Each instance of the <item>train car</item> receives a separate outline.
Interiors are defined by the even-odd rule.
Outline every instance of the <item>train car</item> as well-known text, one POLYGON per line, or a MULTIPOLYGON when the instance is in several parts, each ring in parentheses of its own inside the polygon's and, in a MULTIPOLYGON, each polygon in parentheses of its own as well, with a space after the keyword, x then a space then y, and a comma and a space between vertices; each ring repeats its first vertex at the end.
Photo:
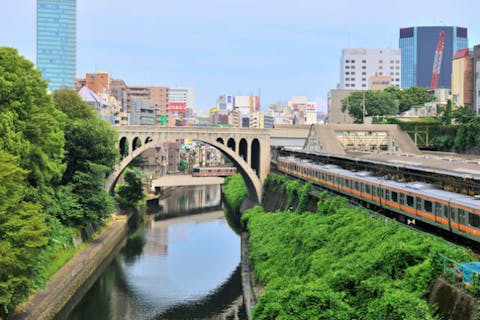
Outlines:
POLYGON ((208 177, 213 176, 224 177, 236 174, 238 172, 237 171, 236 167, 230 166, 217 166, 213 167, 201 167, 193 168, 192 171, 192 176, 195 177, 208 177))
POLYGON ((293 157, 277 157, 277 170, 313 182, 323 187, 333 191, 399 214, 412 219, 416 219, 425 223, 465 238, 480 242, 480 200, 474 197, 442 190, 432 185, 418 182, 405 182, 393 180, 388 177, 373 176, 368 172, 355 172, 340 168, 334 165, 325 165, 312 162, 308 160, 303 160, 293 157))

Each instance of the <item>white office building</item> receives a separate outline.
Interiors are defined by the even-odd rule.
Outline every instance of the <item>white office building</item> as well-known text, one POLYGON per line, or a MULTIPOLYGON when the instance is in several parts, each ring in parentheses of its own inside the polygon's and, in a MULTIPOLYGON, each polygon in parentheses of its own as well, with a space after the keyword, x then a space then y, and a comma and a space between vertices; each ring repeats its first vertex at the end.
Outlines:
POLYGON ((171 104, 185 104, 185 108, 188 109, 195 109, 195 98, 194 89, 190 87, 169 87, 168 90, 168 103, 171 104))
POLYGON ((359 48, 355 49, 342 49, 341 72, 339 89, 368 90, 370 83, 370 78, 377 76, 387 76, 391 78, 391 85, 401 87, 401 50, 389 48, 359 48))

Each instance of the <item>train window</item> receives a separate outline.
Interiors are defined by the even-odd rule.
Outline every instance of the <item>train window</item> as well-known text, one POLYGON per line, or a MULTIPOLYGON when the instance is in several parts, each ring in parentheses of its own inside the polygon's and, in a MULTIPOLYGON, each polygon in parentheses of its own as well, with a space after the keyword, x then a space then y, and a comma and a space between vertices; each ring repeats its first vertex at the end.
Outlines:
POLYGON ((391 200, 395 202, 398 202, 398 194, 397 192, 393 192, 392 190, 391 195, 391 200))
POLYGON ((350 182, 350 180, 346 179, 345 182, 345 186, 349 188, 351 187, 350 182))
POLYGON ((360 190, 360 183, 357 181, 354 182, 355 190, 360 190))
POLYGON ((424 200, 424 210, 427 212, 431 213, 432 211, 432 202, 428 200, 424 200))
POLYGON ((469 213, 469 224, 474 227, 480 227, 480 216, 476 214, 472 213, 469 213))
POLYGON ((371 186, 367 184, 365 184, 365 191, 367 194, 371 194, 371 186))
POLYGON ((442 213, 442 204, 441 204, 437 202, 435 202, 435 212, 436 216, 440 216, 442 213))
POLYGON ((401 193, 399 195, 400 201, 399 199, 399 203, 404 204, 405 202, 405 194, 401 193))
POLYGON ((461 209, 458 209, 458 221, 459 223, 464 225, 465 223, 465 211, 461 209))
POLYGON ((414 200, 413 196, 407 195, 406 198, 407 205, 411 207, 414 207, 414 200))
POLYGON ((443 216, 446 218, 448 218, 448 207, 444 205, 443 208, 443 216))
POLYGON ((416 200, 416 209, 420 209, 421 211, 422 207, 422 199, 417 197, 416 200))

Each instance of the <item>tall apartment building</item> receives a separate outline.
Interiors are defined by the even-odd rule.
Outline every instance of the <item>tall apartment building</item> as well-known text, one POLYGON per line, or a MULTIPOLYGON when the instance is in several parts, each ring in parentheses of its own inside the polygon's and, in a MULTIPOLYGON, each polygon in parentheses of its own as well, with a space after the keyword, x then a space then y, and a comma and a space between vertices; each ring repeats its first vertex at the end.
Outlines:
POLYGON ((476 112, 477 115, 480 115, 480 45, 476 45, 473 49, 473 104, 473 108, 476 112))
POLYGON ((37 67, 42 73, 42 79, 48 80, 48 89, 52 92, 61 88, 75 88, 76 60, 76 0, 37 0, 37 67))
POLYGON ((382 48, 378 49, 372 48, 359 48, 355 49, 342 49, 341 66, 340 89, 367 90, 371 81, 370 78, 374 76, 387 76, 391 78, 391 84, 395 86, 400 87, 402 79, 401 66, 401 53, 400 49, 382 48))
POLYGON ((413 86, 417 86, 429 88, 431 83, 435 52, 439 41, 440 32, 444 31, 444 45, 438 85, 439 88, 450 88, 451 84, 452 60, 456 52, 460 49, 464 49, 468 48, 468 39, 467 28, 452 26, 425 26, 421 27, 408 27, 400 29, 399 40, 399 46, 402 52, 402 81, 401 88, 407 88, 413 86))
POLYGON ((470 49, 462 49, 457 51, 457 52, 454 56, 452 63, 451 88, 452 102, 455 106, 459 106, 472 107, 473 99, 473 59, 470 54, 470 49))

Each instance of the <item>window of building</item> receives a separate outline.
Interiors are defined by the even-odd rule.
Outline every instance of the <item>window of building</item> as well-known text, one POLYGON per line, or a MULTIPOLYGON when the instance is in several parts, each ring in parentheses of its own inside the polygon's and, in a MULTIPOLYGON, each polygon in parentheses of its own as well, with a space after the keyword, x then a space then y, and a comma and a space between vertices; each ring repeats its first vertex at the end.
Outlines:
POLYGON ((345 60, 345 63, 349 63, 350 61, 349 60, 345 60))
POLYGON ((395 74, 392 72, 390 72, 390 75, 393 76, 395 74))
POLYGON ((396 60, 397 65, 399 63, 401 62, 398 60, 396 60))
POLYGON ((366 63, 366 60, 362 60, 362 63, 366 63))
POLYGON ((390 60, 390 63, 393 64, 395 62, 392 60, 390 60))
POLYGON ((355 87, 355 84, 351 84, 351 87, 355 87))
POLYGON ((399 66, 396 66, 395 69, 398 70, 399 70, 399 66))
POLYGON ((350 67, 349 66, 345 66, 345 69, 349 69, 350 67))
POLYGON ((362 78, 362 81, 366 81, 366 78, 362 78))
POLYGON ((383 69, 383 67, 381 66, 379 66, 379 69, 383 69))
POLYGON ((379 75, 383 75, 383 72, 379 72, 379 75))
POLYGON ((399 78, 397 78, 394 80, 398 82, 399 80, 399 78))
POLYGON ((366 87, 366 84, 362 84, 362 87, 366 87))
POLYGON ((350 74, 347 70, 347 72, 345 72, 345 75, 349 75, 350 74))
POLYGON ((366 69, 366 66, 362 66, 362 69, 366 69))
POLYGON ((345 78, 346 81, 350 81, 349 80, 348 76, 347 78, 345 78))
MULTIPOLYGON (((366 75, 366 72, 362 72, 362 75, 366 75)), ((479 91, 479 93, 480 93, 480 92, 479 91)))
POLYGON ((345 87, 349 87, 350 85, 349 84, 345 84, 345 87))
POLYGON ((392 66, 390 66, 390 69, 393 70, 395 68, 392 66))
POLYGON ((351 81, 355 81, 355 78, 351 78, 351 81))
POLYGON ((355 63, 355 60, 351 60, 351 63, 355 63))
POLYGON ((351 72, 351 75, 355 75, 355 72, 351 72))
POLYGON ((383 60, 382 60, 377 61, 381 64, 382 62, 383 64, 383 60))
POLYGON ((355 69, 355 66, 353 65, 352 64, 351 69, 355 69))

